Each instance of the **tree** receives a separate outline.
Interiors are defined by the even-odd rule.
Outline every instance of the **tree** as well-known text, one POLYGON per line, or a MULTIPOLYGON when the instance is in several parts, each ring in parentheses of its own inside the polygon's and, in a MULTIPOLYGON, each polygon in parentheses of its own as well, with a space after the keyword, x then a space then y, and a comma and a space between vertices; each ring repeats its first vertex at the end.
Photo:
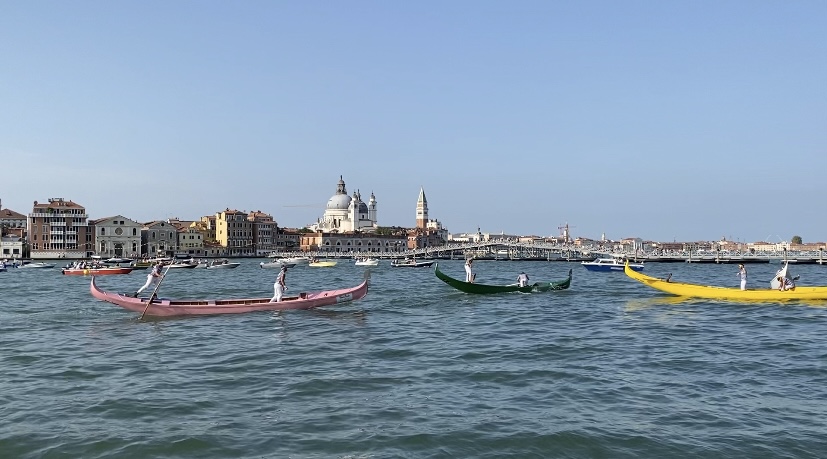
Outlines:
POLYGON ((792 237, 791 242, 793 244, 802 244, 803 242, 801 237, 796 235, 792 237))

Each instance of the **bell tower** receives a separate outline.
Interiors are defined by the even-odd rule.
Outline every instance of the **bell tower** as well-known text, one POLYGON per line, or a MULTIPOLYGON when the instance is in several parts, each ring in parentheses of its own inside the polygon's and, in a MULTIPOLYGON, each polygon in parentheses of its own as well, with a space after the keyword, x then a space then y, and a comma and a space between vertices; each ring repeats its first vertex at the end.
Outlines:
POLYGON ((428 209, 427 200, 425 196, 424 189, 421 187, 416 207, 416 227, 424 229, 427 225, 428 219, 428 209))

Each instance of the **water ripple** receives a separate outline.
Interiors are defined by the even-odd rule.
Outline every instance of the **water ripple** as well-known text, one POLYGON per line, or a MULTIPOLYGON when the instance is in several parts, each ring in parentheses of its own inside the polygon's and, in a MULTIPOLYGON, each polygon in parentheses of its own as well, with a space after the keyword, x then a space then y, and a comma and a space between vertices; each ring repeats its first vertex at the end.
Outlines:
MULTIPOLYGON (((827 372, 823 339, 827 326, 827 307, 814 304, 743 304, 670 298, 615 274, 590 273, 571 263, 479 262, 477 279, 508 284, 523 269, 534 279, 561 279, 572 266, 575 280, 570 290, 543 294, 480 296, 460 294, 436 279, 431 270, 373 268, 371 291, 364 300, 337 308, 312 311, 266 312, 235 316, 138 320, 137 315, 91 299, 86 278, 61 276, 54 271, 0 273, 0 363, 4 370, 0 393, 0 449, 5 457, 35 458, 48 457, 166 457, 439 458, 443 457, 514 458, 821 457, 827 449, 827 372)), ((270 295, 275 272, 257 268, 258 261, 245 260, 238 270, 177 272, 165 281, 162 296, 189 298, 270 295)), ((344 262, 332 270, 292 269, 287 277, 291 292, 357 284, 364 272, 344 262)), ((719 285, 735 279, 727 266, 647 266, 651 274, 719 285)), ((132 292, 144 277, 140 273, 99 280, 106 289, 132 292)), ((802 280, 823 278, 822 266, 801 266, 802 280)), ((443 271, 462 276, 461 261, 441 262, 443 271)), ((775 266, 750 270, 757 279, 765 268, 769 279, 775 266)))

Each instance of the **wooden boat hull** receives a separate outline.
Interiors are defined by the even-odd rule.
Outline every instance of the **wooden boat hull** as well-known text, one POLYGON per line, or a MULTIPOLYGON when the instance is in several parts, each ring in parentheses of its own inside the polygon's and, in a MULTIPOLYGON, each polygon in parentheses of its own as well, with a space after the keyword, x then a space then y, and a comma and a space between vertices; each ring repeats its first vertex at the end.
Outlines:
POLYGON ((752 289, 742 290, 736 287, 723 287, 677 282, 648 276, 630 269, 625 269, 625 274, 632 279, 657 290, 674 295, 685 297, 723 300, 748 301, 779 301, 802 300, 827 300, 827 286, 809 287, 796 286, 795 290, 780 291, 776 289, 752 289))
POLYGON ((465 293, 476 294, 491 294, 515 292, 528 293, 536 291, 561 290, 570 287, 572 271, 569 270, 568 278, 562 281, 556 282, 537 283, 521 287, 517 285, 490 285, 474 283, 470 283, 455 279, 441 272, 437 264, 434 271, 436 276, 441 280, 450 286, 465 293))
POLYGON ((62 274, 67 275, 87 275, 98 276, 105 275, 128 274, 134 269, 131 267, 112 267, 110 268, 102 268, 72 269, 66 268, 62 269, 62 274))
POLYGON ((534 291, 543 292, 553 290, 564 290, 569 288, 571 284, 572 278, 572 271, 570 268, 569 270, 567 278, 561 281, 545 282, 540 282, 533 284, 534 288, 534 291))
POLYGON ((264 298, 209 300, 185 300, 155 299, 147 308, 147 298, 136 298, 126 295, 103 291, 97 286, 94 276, 90 284, 90 291, 93 297, 102 301, 114 304, 133 312, 142 313, 146 310, 146 315, 155 316, 178 316, 232 314, 260 311, 307 309, 335 305, 357 300, 362 298, 368 293, 368 280, 364 281, 356 287, 342 289, 301 293, 299 296, 286 297, 279 303, 270 303, 270 298, 264 298))

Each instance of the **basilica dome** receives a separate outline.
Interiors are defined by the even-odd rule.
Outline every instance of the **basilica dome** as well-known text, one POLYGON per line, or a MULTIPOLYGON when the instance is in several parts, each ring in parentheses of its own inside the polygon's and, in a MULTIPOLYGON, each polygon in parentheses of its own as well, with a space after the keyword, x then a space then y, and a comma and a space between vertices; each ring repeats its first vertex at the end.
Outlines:
POLYGON ((352 198, 346 194, 336 194, 330 198, 327 204, 326 209, 331 210, 347 210, 351 202, 352 198))

